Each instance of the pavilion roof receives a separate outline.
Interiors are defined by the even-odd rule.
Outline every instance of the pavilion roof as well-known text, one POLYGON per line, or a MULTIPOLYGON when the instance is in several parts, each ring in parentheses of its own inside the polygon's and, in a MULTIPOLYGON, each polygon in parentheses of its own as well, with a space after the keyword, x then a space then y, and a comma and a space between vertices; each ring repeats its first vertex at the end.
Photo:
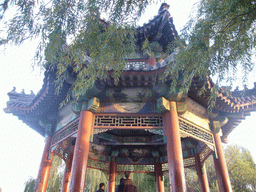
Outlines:
MULTIPOLYGON (((32 94, 18 93, 14 90, 8 93, 10 99, 7 103, 7 108, 3 109, 8 113, 11 113, 16 116, 17 116, 25 123, 42 135, 45 135, 45 129, 39 123, 40 120, 46 116, 49 119, 53 118, 53 114, 59 109, 59 105, 65 98, 71 84, 65 82, 62 90, 60 94, 55 94, 55 90, 56 88, 54 82, 57 79, 54 71, 46 70, 44 81, 42 88, 37 95, 32 94)), ((256 83, 253 89, 246 89, 242 91, 237 90, 230 92, 223 88, 219 88, 214 110, 216 110, 230 119, 227 124, 222 127, 223 135, 222 140, 226 142, 228 134, 252 111, 255 111, 256 99, 256 83)), ((137 28, 136 37, 139 45, 147 38, 151 41, 156 41, 164 47, 162 48, 166 50, 166 46, 176 38, 177 34, 173 21, 167 9, 160 9, 157 16, 156 16, 146 24, 137 28)), ((154 66, 147 64, 137 65, 139 64, 129 65, 123 73, 124 74, 120 79, 119 86, 129 87, 134 86, 145 86, 149 87, 154 86, 156 82, 160 82, 162 74, 166 67, 167 63, 174 62, 174 52, 168 57, 154 66)), ((211 91, 214 85, 210 80, 205 81, 201 81, 195 77, 188 93, 188 96, 200 104, 207 108, 210 99, 211 91), (199 96, 198 93, 203 86, 206 86, 206 91, 204 95, 199 96)), ((114 80, 110 78, 103 82, 99 82, 111 87, 114 86, 114 80)))
MULTIPOLYGON (((8 93, 10 99, 7 103, 7 108, 3 109, 8 113, 11 113, 16 116, 17 116, 25 123, 38 132, 42 135, 45 135, 45 130, 38 122, 41 118, 47 115, 50 116, 59 109, 59 104, 64 100, 70 86, 69 84, 65 83, 62 91, 59 95, 55 94, 55 86, 54 81, 56 77, 53 72, 46 72, 42 88, 37 95, 21 93, 18 93, 14 90, 8 93)), ((220 88, 218 91, 215 105, 213 109, 217 111, 221 114, 227 116, 229 120, 227 124, 222 127, 223 135, 222 139, 224 142, 227 141, 227 137, 232 130, 245 119, 246 116, 250 115, 250 111, 251 112, 256 110, 256 85, 252 89, 248 89, 241 91, 236 90, 232 92, 230 92, 223 88, 220 88)), ((194 78, 192 85, 188 93, 188 96, 200 104, 207 108, 209 101, 211 93, 211 89, 214 87, 213 83, 209 81, 206 85, 206 93, 200 96, 199 97, 198 93, 201 88, 205 85, 206 82, 200 81, 196 78, 194 78)), ((161 72, 164 68, 159 68, 154 71, 157 72, 161 72)), ((135 72, 138 74, 140 72, 135 72)), ((149 84, 150 86, 153 84, 149 84)))
POLYGON ((135 37, 136 35, 137 44, 141 47, 146 38, 151 42, 158 42, 161 46, 162 44, 163 51, 165 52, 168 45, 177 38, 178 34, 173 23, 173 19, 170 14, 168 10, 169 6, 165 3, 163 3, 160 8, 157 15, 151 20, 150 19, 148 23, 146 23, 142 26, 137 28, 135 37))

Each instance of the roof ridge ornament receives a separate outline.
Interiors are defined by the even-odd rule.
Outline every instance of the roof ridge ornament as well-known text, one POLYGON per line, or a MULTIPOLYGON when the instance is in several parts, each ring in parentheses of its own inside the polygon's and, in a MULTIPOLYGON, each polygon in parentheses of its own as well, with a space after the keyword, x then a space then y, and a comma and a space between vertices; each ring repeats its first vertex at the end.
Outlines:
POLYGON ((16 91, 16 87, 13 87, 13 91, 12 89, 11 93, 18 93, 16 91))
POLYGON ((167 10, 168 12, 168 10, 170 6, 171 5, 169 5, 166 3, 162 3, 158 11, 158 14, 161 14, 162 12, 167 10))

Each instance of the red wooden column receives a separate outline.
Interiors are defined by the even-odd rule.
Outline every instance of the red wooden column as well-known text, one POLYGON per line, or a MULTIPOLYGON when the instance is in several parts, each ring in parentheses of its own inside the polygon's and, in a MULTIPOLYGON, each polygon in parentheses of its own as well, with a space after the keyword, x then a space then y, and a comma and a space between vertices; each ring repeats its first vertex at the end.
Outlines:
POLYGON ((224 154, 222 147, 221 141, 219 133, 213 133, 215 142, 216 149, 217 157, 218 158, 214 157, 214 162, 216 173, 218 180, 219 186, 219 190, 222 192, 230 192, 232 191, 232 187, 231 184, 227 167, 224 154))
POLYGON ((223 191, 224 190, 223 183, 221 180, 221 178, 219 181, 219 178, 223 177, 221 175, 221 170, 219 169, 221 169, 219 165, 218 159, 216 158, 216 154, 213 154, 214 165, 215 167, 215 171, 218 181, 219 191, 223 191))
POLYGON ((111 161, 109 165, 108 181, 108 186, 107 191, 110 192, 115 192, 115 184, 116 176, 117 166, 115 161, 115 157, 111 157, 111 161))
POLYGON ((156 185, 156 191, 159 192, 164 192, 164 184, 163 179, 162 164, 160 163, 156 163, 154 166, 155 171, 156 185))
POLYGON ((208 192, 210 191, 209 186, 207 175, 205 171, 205 167, 204 163, 203 166, 200 161, 200 157, 198 153, 195 155, 195 159, 196 169, 197 173, 200 187, 200 191, 203 192, 208 192))
POLYGON ((72 164, 71 177, 69 191, 74 192, 83 192, 84 190, 86 179, 86 175, 88 159, 89 151, 89 143, 92 130, 93 120, 93 113, 89 111, 81 111, 80 116, 78 130, 76 142, 74 151, 74 155, 72 164))
POLYGON ((167 141, 167 145, 168 165, 169 169, 170 187, 170 191, 175 192, 185 192, 186 190, 185 178, 183 160, 182 152, 180 135, 179 130, 179 123, 176 105, 176 102, 172 101, 170 103, 170 111, 169 111, 164 114, 164 133, 166 137, 167 141))
POLYGON ((46 192, 48 182, 49 178, 49 176, 51 168, 53 154, 51 153, 49 157, 49 153, 51 144, 52 138, 51 136, 48 136, 45 141, 45 145, 41 161, 39 171, 35 188, 34 192, 46 192))
POLYGON ((64 174, 62 182, 62 187, 61 191, 64 192, 68 192, 69 187, 70 183, 71 171, 72 168, 73 154, 70 154, 69 160, 66 163, 66 168, 65 166, 64 174))

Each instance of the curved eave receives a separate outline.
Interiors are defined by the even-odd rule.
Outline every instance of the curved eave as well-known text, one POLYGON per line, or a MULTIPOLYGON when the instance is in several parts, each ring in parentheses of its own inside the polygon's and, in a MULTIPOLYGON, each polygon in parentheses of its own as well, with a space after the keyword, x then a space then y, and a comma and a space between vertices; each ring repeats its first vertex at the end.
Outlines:
MULTIPOLYGON (((32 99, 31 100, 29 104, 25 105, 22 104, 23 97, 27 97, 29 95, 21 95, 20 93, 19 100, 15 101, 12 97, 7 103, 7 108, 3 109, 7 113, 11 113, 15 116, 16 116, 26 124, 36 131, 40 134, 44 136, 45 132, 45 129, 40 125, 39 124, 39 120, 41 120, 50 114, 54 111, 58 111, 59 105, 65 98, 70 85, 66 83, 65 82, 63 88, 60 94, 58 95, 55 94, 55 88, 56 88, 54 84, 55 77, 54 73, 47 71, 45 74, 44 82, 42 88, 36 96, 32 99)), ((7 95, 11 96, 14 94, 10 93, 7 95)))
POLYGON ((21 93, 17 99, 12 99, 11 97, 11 93, 8 93, 9 97, 10 97, 10 101, 7 102, 7 107, 6 111, 8 110, 9 113, 29 115, 29 114, 33 113, 33 117, 39 114, 42 114, 42 106, 45 106, 49 104, 49 103, 55 95, 54 92, 55 92, 55 88, 53 84, 54 82, 54 75, 47 72, 45 72, 45 76, 42 88, 41 89, 37 95, 26 105, 22 105, 24 98, 28 95, 21 95, 21 93))
MULTIPOLYGON (((256 88, 252 89, 254 90, 250 90, 250 94, 248 94, 245 96, 233 96, 232 97, 233 93, 230 94, 229 92, 222 89, 218 90, 217 96, 215 104, 214 109, 225 112, 230 113, 238 113, 242 111, 255 111, 256 107, 256 88)), ((211 96, 211 92, 213 88, 214 84, 208 80, 207 81, 206 85, 205 83, 204 85, 205 81, 199 81, 198 78, 194 78, 194 79, 189 91, 189 96, 205 107, 208 107, 209 101, 211 96), (206 91, 204 95, 199 96, 198 93, 203 86, 205 86, 206 91)))
MULTIPOLYGON (((227 143, 227 138, 230 133, 245 119, 245 117, 250 115, 250 112, 256 111, 256 90, 255 86, 252 90, 248 90, 243 94, 238 94, 234 92, 230 93, 223 89, 219 89, 214 108, 217 111, 222 115, 226 116, 229 122, 222 127, 222 134, 223 132, 222 141, 227 143)), ((206 86, 202 80, 201 82, 196 78, 195 78, 189 91, 188 96, 200 104, 207 108, 209 104, 209 102, 211 95, 211 91, 214 85, 211 81, 207 81, 206 86), (198 93, 203 86, 205 86, 206 90, 205 94, 199 96, 198 93)))
POLYGON ((222 128, 222 138, 221 138, 224 143, 227 143, 228 141, 228 139, 227 138, 230 133, 244 120, 245 120, 246 116, 249 116, 250 114, 250 112, 244 112, 246 113, 230 114, 232 115, 228 114, 224 114, 228 117, 228 121, 227 124, 225 124, 222 128))

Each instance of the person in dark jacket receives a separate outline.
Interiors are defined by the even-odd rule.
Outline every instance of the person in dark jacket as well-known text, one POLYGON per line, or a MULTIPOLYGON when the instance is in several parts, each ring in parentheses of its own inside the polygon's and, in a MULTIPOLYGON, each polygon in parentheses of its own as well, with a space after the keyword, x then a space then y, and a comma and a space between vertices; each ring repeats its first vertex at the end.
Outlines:
POLYGON ((116 186, 115 192, 118 192, 118 190, 120 186, 125 179, 123 178, 120 179, 120 184, 116 186))
POLYGON ((123 181, 120 185, 118 189, 118 192, 137 192, 137 187, 135 183, 130 179, 131 175, 131 172, 129 171, 125 171, 125 175, 126 179, 124 180, 123 181))
POLYGON ((99 186, 99 190, 95 191, 98 192, 104 192, 105 184, 104 183, 100 183, 99 186))

